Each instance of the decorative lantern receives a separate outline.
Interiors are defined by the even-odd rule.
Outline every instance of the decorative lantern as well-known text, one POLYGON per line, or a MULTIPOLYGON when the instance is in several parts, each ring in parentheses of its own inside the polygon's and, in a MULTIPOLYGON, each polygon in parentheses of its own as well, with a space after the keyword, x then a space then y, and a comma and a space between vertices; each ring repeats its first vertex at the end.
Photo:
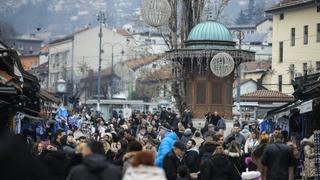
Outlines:
POLYGON ((159 27, 164 25, 168 23, 169 19, 171 16, 171 7, 168 1, 166 0, 144 0, 141 10, 142 17, 145 23, 151 26, 155 27, 159 27))
POLYGON ((229 53, 222 52, 215 55, 212 59, 210 63, 210 68, 213 73, 214 74, 219 77, 225 77, 232 73, 234 69, 235 65, 234 61, 231 55, 227 54, 229 53))
POLYGON ((66 81, 62 79, 59 79, 56 83, 56 91, 59 93, 66 93, 66 81))

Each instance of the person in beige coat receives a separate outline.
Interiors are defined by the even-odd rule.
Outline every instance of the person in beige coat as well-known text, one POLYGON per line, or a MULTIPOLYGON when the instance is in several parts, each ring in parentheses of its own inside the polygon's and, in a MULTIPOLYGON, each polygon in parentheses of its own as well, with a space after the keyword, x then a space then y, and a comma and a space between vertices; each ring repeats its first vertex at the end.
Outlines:
POLYGON ((141 152, 137 152, 130 167, 127 170, 124 175, 122 180, 167 180, 165 174, 164 170, 155 166, 154 167, 155 155, 153 152, 149 151, 139 151, 141 152))
POLYGON ((304 158, 304 163, 302 174, 303 180, 305 180, 314 179, 316 172, 315 159, 314 144, 312 136, 311 138, 307 139, 306 138, 301 141, 301 144, 303 148, 304 158))

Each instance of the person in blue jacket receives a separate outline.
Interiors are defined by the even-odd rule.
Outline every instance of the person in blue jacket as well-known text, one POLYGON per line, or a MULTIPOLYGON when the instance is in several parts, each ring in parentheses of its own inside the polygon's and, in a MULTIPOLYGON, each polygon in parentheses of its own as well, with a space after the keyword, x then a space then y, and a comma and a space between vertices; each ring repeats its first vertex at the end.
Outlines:
POLYGON ((173 132, 169 132, 171 133, 167 133, 164 138, 161 142, 161 143, 159 147, 157 156, 155 162, 156 166, 161 167, 163 167, 163 161, 166 155, 172 150, 173 146, 177 139, 177 135, 173 132))

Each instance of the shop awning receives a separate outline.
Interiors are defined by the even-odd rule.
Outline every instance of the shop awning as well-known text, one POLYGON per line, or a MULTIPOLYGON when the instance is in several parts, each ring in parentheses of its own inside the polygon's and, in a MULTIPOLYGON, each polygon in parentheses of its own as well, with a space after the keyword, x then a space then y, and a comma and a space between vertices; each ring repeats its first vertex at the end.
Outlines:
POLYGON ((288 103, 284 105, 269 111, 268 112, 266 116, 266 118, 273 116, 275 116, 276 115, 281 117, 281 116, 285 115, 291 111, 289 110, 298 106, 303 102, 297 100, 295 101, 293 101, 288 103))
POLYGON ((274 109, 268 112, 266 116, 267 117, 273 116, 279 118, 283 116, 283 115, 287 115, 289 114, 291 109, 296 108, 298 108, 299 109, 301 114, 307 113, 312 111, 313 107, 313 99, 306 101, 297 100, 293 102, 288 103, 284 105, 274 109))
POLYGON ((61 101, 59 100, 61 99, 57 98, 45 90, 44 89, 40 89, 40 92, 39 90, 38 95, 42 100, 51 102, 55 103, 59 103, 61 101))

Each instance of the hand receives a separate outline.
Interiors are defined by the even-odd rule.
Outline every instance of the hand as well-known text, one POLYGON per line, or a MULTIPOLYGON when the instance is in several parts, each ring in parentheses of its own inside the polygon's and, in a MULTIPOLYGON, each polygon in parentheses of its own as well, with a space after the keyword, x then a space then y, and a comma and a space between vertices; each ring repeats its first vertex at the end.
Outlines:
POLYGON ((51 145, 48 145, 47 148, 48 151, 57 151, 57 148, 51 145))

